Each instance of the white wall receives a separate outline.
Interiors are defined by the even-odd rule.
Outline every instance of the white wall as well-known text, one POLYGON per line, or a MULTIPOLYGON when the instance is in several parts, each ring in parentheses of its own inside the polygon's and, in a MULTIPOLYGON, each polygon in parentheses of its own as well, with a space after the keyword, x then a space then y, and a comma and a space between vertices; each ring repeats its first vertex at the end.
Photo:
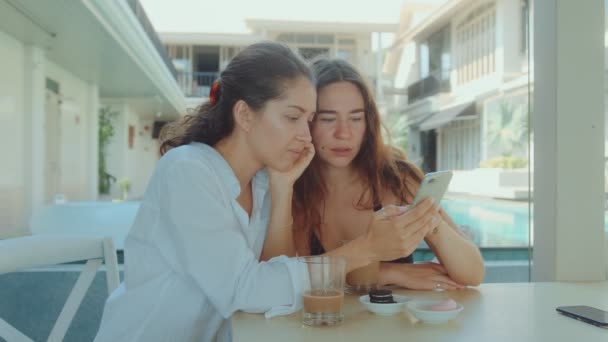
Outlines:
POLYGON ((117 178, 117 182, 111 186, 111 198, 121 198, 121 193, 118 183, 122 178, 128 178, 131 182, 131 189, 129 193, 129 199, 139 199, 143 194, 158 159, 158 142, 151 137, 153 126, 153 121, 140 118, 140 113, 136 112, 132 106, 108 100, 103 103, 102 107, 108 105, 119 113, 114 122, 114 130, 115 134, 108 146, 107 151, 107 169, 109 173, 117 178), (134 131, 133 142, 132 148, 129 145, 129 127, 133 127, 134 131))
POLYGON ((568 1, 549 0, 536 2, 534 14, 535 56, 535 82, 532 124, 534 128, 535 170, 534 216, 535 238, 532 275, 534 281, 593 281, 606 279, 604 217, 604 190, 601 185, 604 180, 604 74, 604 3, 599 1, 572 2, 568 1))
POLYGON ((64 193, 68 201, 81 201, 89 199, 88 189, 90 180, 88 176, 88 154, 90 139, 88 132, 89 120, 96 119, 96 113, 89 112, 91 107, 89 93, 88 95, 89 84, 54 63, 47 61, 47 77, 59 83, 62 102, 60 106, 61 118, 61 182, 60 191, 64 193))
POLYGON ((521 9, 521 5, 519 0, 497 0, 496 5, 496 56, 497 72, 507 79, 521 72, 522 59, 521 48, 521 30, 522 26, 521 9))
POLYGON ((0 87, 0 141, 4 147, 0 172, 0 237, 27 234, 31 213, 44 204, 45 178, 45 114, 44 110, 45 96, 45 78, 47 77, 59 83, 62 102, 60 107, 61 117, 60 169, 61 179, 58 191, 64 193, 69 201, 91 199, 90 188, 95 180, 90 178, 90 141, 97 137, 91 137, 90 128, 95 95, 90 91, 96 88, 73 75, 60 66, 53 63, 46 59, 43 49, 33 46, 25 46, 13 37, 0 31, 0 50, 2 54, 2 63, 0 63, 0 87))
POLYGON ((23 229, 26 223, 23 216, 25 208, 25 174, 23 158, 25 154, 24 145, 24 120, 23 116, 24 108, 24 46, 12 37, 0 30, 0 49, 2 56, 0 67, 0 140, 3 147, 2 152, 2 165, 0 169, 0 238, 16 234, 23 229))
POLYGON ((159 149, 158 140, 152 138, 153 120, 140 120, 136 129, 136 140, 135 140, 137 152, 136 162, 137 168, 133 181, 133 187, 132 192, 134 197, 139 197, 143 194, 157 162, 159 158, 158 147, 159 149))

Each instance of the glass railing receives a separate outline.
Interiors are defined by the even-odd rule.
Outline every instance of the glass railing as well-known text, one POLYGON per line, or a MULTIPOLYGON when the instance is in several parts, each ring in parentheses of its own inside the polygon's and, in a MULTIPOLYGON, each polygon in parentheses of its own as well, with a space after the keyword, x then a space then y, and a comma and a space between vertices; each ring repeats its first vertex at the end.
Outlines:
POLYGON ((212 83, 219 77, 219 72, 177 72, 177 80, 186 97, 208 97, 211 87, 212 83))
POLYGON ((412 84, 407 88, 408 98, 408 104, 410 104, 423 99, 427 97, 435 95, 442 92, 448 92, 451 90, 450 77, 450 70, 439 70, 430 72, 428 76, 412 84))

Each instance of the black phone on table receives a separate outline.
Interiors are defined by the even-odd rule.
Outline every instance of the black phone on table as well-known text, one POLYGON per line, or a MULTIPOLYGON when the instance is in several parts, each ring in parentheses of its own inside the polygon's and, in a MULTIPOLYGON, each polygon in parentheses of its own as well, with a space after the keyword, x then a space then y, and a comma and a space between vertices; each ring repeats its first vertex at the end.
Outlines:
POLYGON ((563 306, 561 307, 557 307, 556 311, 564 315, 578 320, 587 323, 600 327, 608 329, 608 312, 593 307, 587 306, 563 306))

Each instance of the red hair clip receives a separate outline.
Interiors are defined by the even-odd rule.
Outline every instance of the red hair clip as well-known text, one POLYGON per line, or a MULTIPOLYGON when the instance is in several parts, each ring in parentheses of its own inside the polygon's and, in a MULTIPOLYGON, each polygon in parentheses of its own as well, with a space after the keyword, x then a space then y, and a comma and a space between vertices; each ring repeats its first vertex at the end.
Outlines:
POLYGON ((212 85, 209 95, 209 101, 212 106, 215 105, 219 97, 219 81, 215 81, 212 85))

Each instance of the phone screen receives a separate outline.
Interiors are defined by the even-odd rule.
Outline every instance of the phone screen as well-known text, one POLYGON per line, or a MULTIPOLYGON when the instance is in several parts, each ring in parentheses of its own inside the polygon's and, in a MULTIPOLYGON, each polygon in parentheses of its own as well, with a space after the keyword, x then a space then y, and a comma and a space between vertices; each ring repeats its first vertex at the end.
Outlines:
POLYGON ((593 321, 602 325, 608 326, 608 312, 595 308, 587 306, 566 306, 564 307, 558 307, 556 310, 561 313, 578 317, 593 321))

